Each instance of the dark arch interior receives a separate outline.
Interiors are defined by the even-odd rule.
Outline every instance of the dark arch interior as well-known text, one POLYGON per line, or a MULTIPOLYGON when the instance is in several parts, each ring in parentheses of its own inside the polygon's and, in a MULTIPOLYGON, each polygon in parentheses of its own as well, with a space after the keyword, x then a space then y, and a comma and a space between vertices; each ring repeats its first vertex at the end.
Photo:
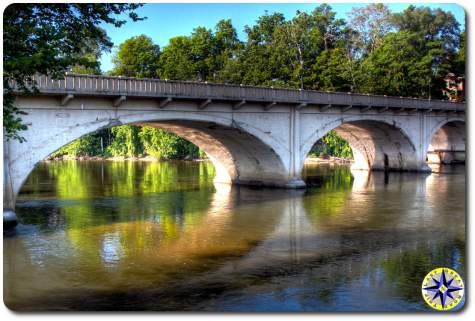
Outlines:
POLYGON ((367 120, 353 121, 342 124, 334 129, 337 134, 348 143, 352 150, 353 158, 352 169, 374 170, 409 170, 416 169, 418 165, 414 145, 399 128, 389 124, 377 121, 367 120))
POLYGON ((440 128, 436 132, 432 138, 428 149, 427 160, 430 163, 440 163, 444 164, 459 163, 465 163, 466 138, 465 123, 461 121, 453 121, 445 124, 440 128))
POLYGON ((241 184, 258 185, 272 181, 277 185, 284 184, 288 179, 284 166, 280 158, 273 149, 254 136, 238 128, 222 126, 214 123, 177 120, 174 121, 147 122, 146 125, 162 128, 190 141, 205 151, 212 161, 216 168, 218 176, 221 167, 228 174, 229 178, 232 182, 241 184))

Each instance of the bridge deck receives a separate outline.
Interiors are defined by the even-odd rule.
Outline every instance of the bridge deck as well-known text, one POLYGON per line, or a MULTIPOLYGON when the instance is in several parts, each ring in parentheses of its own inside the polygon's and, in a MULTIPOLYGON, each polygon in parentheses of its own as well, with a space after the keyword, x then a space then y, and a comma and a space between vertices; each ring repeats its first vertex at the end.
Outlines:
POLYGON ((56 80, 44 75, 34 77, 41 95, 57 95, 64 96, 68 101, 68 97, 81 96, 138 97, 164 99, 182 99, 201 100, 208 103, 214 100, 219 101, 231 101, 240 106, 248 102, 268 103, 269 105, 284 104, 294 104, 298 108, 314 105, 319 106, 365 107, 372 108, 378 108, 383 111, 390 109, 394 110, 409 109, 424 111, 444 111, 465 112, 466 104, 440 100, 434 100, 374 95, 334 92, 330 92, 249 86, 230 85, 207 83, 133 78, 67 74, 64 79, 56 80))

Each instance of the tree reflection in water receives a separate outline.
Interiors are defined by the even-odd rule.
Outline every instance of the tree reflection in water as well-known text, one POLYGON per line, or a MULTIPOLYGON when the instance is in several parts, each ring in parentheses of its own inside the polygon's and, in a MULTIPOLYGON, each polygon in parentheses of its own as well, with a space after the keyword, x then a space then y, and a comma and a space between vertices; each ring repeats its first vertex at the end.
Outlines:
POLYGON ((423 276, 434 267, 449 266, 465 276, 465 217, 464 171, 429 175, 352 172, 347 166, 330 166, 306 167, 305 172, 310 189, 298 191, 237 187, 213 184, 214 169, 209 162, 133 162, 64 161, 39 164, 21 190, 16 209, 21 221, 15 236, 4 238, 5 300, 10 307, 21 310, 69 309, 210 310, 265 311, 410 310, 429 309, 420 299, 420 284, 423 276), (368 297, 361 303, 361 293, 368 297))

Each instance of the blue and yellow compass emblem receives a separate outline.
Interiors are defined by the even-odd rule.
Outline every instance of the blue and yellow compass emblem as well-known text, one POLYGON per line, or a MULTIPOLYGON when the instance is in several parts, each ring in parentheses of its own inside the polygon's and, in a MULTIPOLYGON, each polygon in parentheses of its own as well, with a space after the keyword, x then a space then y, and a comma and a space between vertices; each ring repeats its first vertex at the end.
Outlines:
POLYGON ((437 268, 427 274, 422 283, 422 296, 428 305, 437 310, 450 310, 456 307, 461 302, 464 295, 464 287, 462 279, 458 273, 449 268, 437 268))

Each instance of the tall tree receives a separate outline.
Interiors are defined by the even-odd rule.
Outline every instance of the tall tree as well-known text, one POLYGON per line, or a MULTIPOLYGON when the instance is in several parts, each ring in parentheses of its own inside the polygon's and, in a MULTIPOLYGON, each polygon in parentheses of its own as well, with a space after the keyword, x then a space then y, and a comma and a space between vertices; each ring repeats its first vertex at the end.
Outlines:
POLYGON ((359 56, 365 56, 372 53, 382 42, 382 38, 394 27, 391 21, 391 13, 388 7, 381 3, 373 3, 363 7, 354 7, 348 14, 349 20, 349 24, 354 31, 356 31, 355 36, 352 40, 357 48, 359 56))
POLYGON ((209 81, 226 81, 226 76, 222 72, 226 63, 234 57, 235 51, 239 49, 241 45, 237 37, 237 33, 232 25, 230 20, 222 20, 217 23, 214 31, 201 27, 195 28, 190 36, 183 36, 172 38, 169 43, 164 49, 160 59, 160 74, 161 78, 184 80, 209 81))
POLYGON ((392 15, 392 21, 398 31, 403 31, 415 33, 419 39, 428 42, 439 41, 447 51, 452 51, 456 50, 459 44, 460 26, 455 17, 451 12, 447 12, 439 8, 433 9, 426 7, 416 7, 412 5, 400 13, 396 13, 392 15))
POLYGON ((392 18, 396 31, 388 34, 383 39, 383 44, 378 48, 362 62, 361 82, 365 91, 369 93, 375 93, 426 98, 442 98, 443 80, 444 76, 451 70, 456 53, 459 46, 460 36, 459 24, 450 12, 446 12, 440 9, 433 9, 426 7, 418 7, 410 6, 401 13, 393 14, 392 18))
POLYGON ((117 19, 117 15, 126 12, 133 21, 142 19, 134 12, 141 4, 83 3, 53 3, 47 4, 35 3, 16 3, 8 6, 4 11, 3 38, 3 50, 4 106, 3 110, 4 120, 4 128, 7 139, 15 138, 22 140, 19 131, 24 130, 28 127, 22 123, 19 110, 15 105, 10 81, 15 81, 20 90, 25 90, 35 85, 31 78, 35 73, 48 74, 55 78, 60 78, 68 68, 77 64, 85 64, 85 59, 80 55, 87 46, 97 46, 102 50, 108 50, 113 46, 103 29, 98 26, 102 23, 111 24, 120 28, 126 21, 122 19, 117 19))
POLYGON ((285 65, 280 60, 280 55, 275 55, 272 51, 274 47, 275 41, 274 33, 277 27, 285 24, 285 18, 283 14, 277 13, 270 15, 266 12, 265 15, 258 18, 256 25, 252 26, 246 26, 245 31, 247 35, 247 42, 245 48, 239 56, 239 62, 240 76, 235 80, 248 85, 286 85, 288 78, 288 74, 282 72, 281 67, 285 65))
POLYGON ((196 79, 199 81, 207 81, 212 79, 213 77, 215 65, 215 58, 214 53, 215 40, 212 31, 203 27, 195 28, 190 38, 190 44, 192 64, 196 74, 196 79))
POLYGON ((466 31, 463 31, 460 35, 460 45, 453 62, 452 70, 459 76, 465 76, 466 54, 466 31))
POLYGON ((151 38, 142 34, 128 39, 119 45, 118 49, 113 58, 114 69, 109 73, 112 75, 118 75, 130 77, 149 78, 156 78, 160 55, 160 50, 159 46, 155 44, 151 38))
POLYGON ((397 33, 390 33, 383 38, 383 42, 374 52, 361 62, 361 66, 359 75, 360 91, 375 94, 382 94, 396 96, 427 96, 427 89, 425 82, 422 87, 420 81, 426 79, 430 70, 427 66, 427 62, 420 60, 420 52, 415 44, 417 40, 414 34, 407 32, 399 32, 397 33))
POLYGON ((234 28, 230 19, 226 20, 221 20, 216 24, 214 36, 215 38, 214 52, 215 60, 215 65, 213 69, 213 80, 220 82, 231 82, 226 77, 225 69, 235 60, 235 58, 243 46, 242 42, 238 38, 236 29, 234 28))
POLYGON ((102 54, 101 49, 97 44, 98 43, 93 43, 88 45, 84 47, 78 55, 77 63, 69 68, 72 73, 78 74, 101 75, 102 73, 100 63, 100 59, 102 54))
POLYGON ((341 40, 344 34, 344 21, 336 18, 336 14, 329 5, 324 4, 317 7, 310 13, 298 12, 292 20, 286 21, 283 15, 278 13, 264 15, 258 19, 256 25, 245 29, 248 39, 244 49, 239 53, 238 58, 231 71, 238 71, 240 77, 235 77, 234 81, 240 79, 242 83, 254 85, 272 85, 285 87, 323 89, 319 87, 321 80, 314 71, 320 66, 315 66, 319 57, 324 51, 328 51, 325 56, 336 56, 329 53, 341 45, 341 40))
POLYGON ((160 78, 164 79, 187 80, 196 80, 197 77, 191 55, 191 43, 188 37, 184 36, 170 38, 168 45, 164 48, 159 61, 160 66, 159 69, 160 78))

